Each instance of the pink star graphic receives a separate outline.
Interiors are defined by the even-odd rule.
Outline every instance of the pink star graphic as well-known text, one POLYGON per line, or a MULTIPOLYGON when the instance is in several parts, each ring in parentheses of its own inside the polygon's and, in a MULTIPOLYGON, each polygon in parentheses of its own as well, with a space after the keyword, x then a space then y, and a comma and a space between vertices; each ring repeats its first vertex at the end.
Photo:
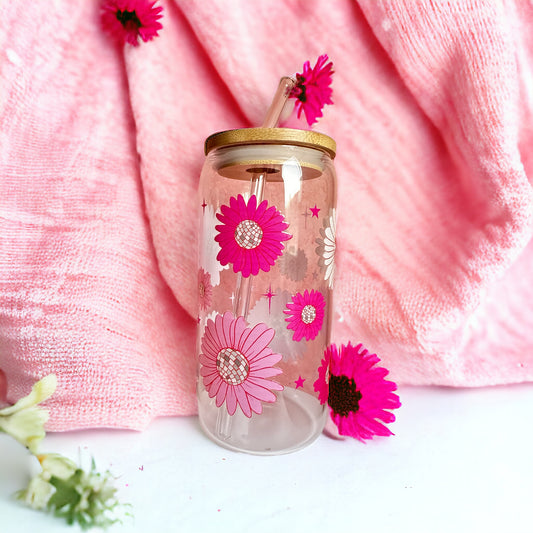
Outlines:
POLYGON ((312 213, 312 217, 313 216, 317 218, 318 218, 318 214, 320 210, 320 207, 319 209, 315 203, 315 206, 311 208, 309 208, 312 213))
POLYGON ((204 201, 206 200, 204 199, 202 204, 201 205, 203 209, 203 213, 205 213, 205 209, 207 205, 208 204, 204 201))
POLYGON ((269 315, 271 311, 271 301, 273 296, 275 296, 275 292, 274 294, 271 289, 271 285, 269 283, 269 287, 268 292, 263 294, 263 296, 265 296, 268 298, 269 302, 269 315))
POLYGON ((305 379, 300 376, 299 377, 299 378, 293 382, 296 384, 296 387, 294 388, 298 389, 300 387, 304 388, 303 387, 305 379))

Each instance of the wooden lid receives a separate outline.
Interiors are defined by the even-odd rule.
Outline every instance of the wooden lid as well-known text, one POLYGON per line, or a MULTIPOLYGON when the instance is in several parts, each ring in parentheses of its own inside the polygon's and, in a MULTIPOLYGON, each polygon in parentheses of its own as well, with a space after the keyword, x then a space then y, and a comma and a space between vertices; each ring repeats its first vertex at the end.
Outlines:
POLYGON ((206 156, 211 150, 222 147, 257 144, 275 144, 294 145, 318 149, 326 153, 333 159, 336 154, 336 142, 330 137, 321 133, 309 130, 304 130, 285 128, 244 128, 240 129, 228 130, 216 133, 208 137, 205 142, 204 149, 206 156))

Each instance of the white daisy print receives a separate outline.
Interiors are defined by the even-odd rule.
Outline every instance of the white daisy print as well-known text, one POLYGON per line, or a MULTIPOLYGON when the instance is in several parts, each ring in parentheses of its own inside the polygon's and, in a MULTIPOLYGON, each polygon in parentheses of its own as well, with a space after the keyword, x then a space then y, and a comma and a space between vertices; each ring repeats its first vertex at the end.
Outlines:
POLYGON ((319 256, 319 265, 324 271, 324 278, 328 283, 329 288, 333 288, 333 281, 335 269, 336 234, 336 215, 335 210, 331 210, 329 217, 326 218, 323 223, 324 227, 320 229, 320 238, 315 241, 319 245, 316 249, 316 252, 319 256))

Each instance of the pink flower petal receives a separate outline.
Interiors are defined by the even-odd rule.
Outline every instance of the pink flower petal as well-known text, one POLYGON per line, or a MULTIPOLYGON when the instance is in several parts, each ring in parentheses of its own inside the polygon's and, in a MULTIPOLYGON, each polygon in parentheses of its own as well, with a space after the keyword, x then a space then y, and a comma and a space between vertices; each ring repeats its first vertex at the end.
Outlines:
POLYGON ((212 398, 216 396, 219 390, 222 383, 222 380, 217 376, 211 383, 211 385, 209 389, 209 397, 212 398))
POLYGON ((277 363, 282 359, 282 355, 277 353, 273 353, 268 349, 260 352, 257 357, 249 360, 250 366, 251 371, 254 371, 269 367, 271 367, 277 363))
POLYGON ((219 407, 223 404, 226 399, 227 401, 227 393, 228 387, 227 383, 226 383, 221 380, 220 386, 217 391, 216 394, 216 406, 219 407))
POLYGON ((302 73, 296 74, 297 84, 290 96, 296 99, 295 109, 299 118, 303 111, 310 126, 315 122, 318 117, 322 116, 322 109, 324 105, 333 103, 331 99, 332 90, 330 86, 333 72, 331 62, 327 63, 329 57, 325 54, 318 58, 315 65, 312 69, 308 61, 304 62, 302 73))
POLYGON ((219 389, 220 383, 222 381, 218 372, 202 376, 204 385, 209 392, 209 397, 213 397, 219 389))
POLYGON ((319 399, 323 401, 325 392, 329 387, 328 400, 331 410, 331 418, 337 425, 340 434, 350 436, 362 441, 378 436, 388 436, 393 434, 383 423, 392 423, 395 419, 395 415, 387 410, 398 408, 401 404, 397 395, 390 391, 397 389, 395 383, 383 379, 389 372, 385 369, 373 366, 380 360, 375 354, 371 354, 361 345, 354 346, 350 343, 346 346, 342 345, 339 351, 335 345, 328 346, 325 357, 319 370, 319 378, 314 384, 314 389, 319 392, 319 399), (329 358, 329 372, 327 368, 327 362, 329 358), (348 407, 352 401, 354 408, 348 407), (335 387, 333 394, 331 387, 335 387), (341 412, 334 412, 337 408, 341 412))
POLYGON ((118 42, 122 44, 126 42, 136 47, 139 44, 138 39, 139 37, 146 42, 157 36, 162 26, 158 21, 161 17, 161 13, 163 9, 161 6, 154 6, 155 2, 150 3, 148 0, 131 0, 127 2, 123 0, 106 0, 102 3, 101 14, 101 21, 103 29, 118 42))
POLYGON ((209 378, 220 376, 214 365, 212 366, 208 366, 204 364, 202 364, 202 366, 200 370, 200 374, 202 377, 209 378))
POLYGON ((227 389, 226 399, 226 403, 228 414, 232 415, 235 413, 237 405, 237 398, 235 388, 236 387, 230 386, 227 389))
POLYGON ((262 414, 262 405, 261 401, 252 396, 248 395, 247 398, 248 401, 252 411, 258 414, 262 414))
MULTIPOLYGON (((257 207, 257 198, 255 195, 251 195, 246 206, 246 219, 253 220, 254 220, 255 215, 257 207)), ((242 201, 244 205, 244 200, 242 196, 240 194, 239 196, 240 200, 242 200, 242 201)))
POLYGON ((254 378, 266 378, 273 377, 282 373, 282 369, 271 367, 267 367, 269 368, 257 369, 259 370, 254 370, 253 373, 254 378))
MULTIPOLYGON (((216 215, 217 219, 222 222, 223 222, 225 226, 231 226, 236 227, 242 220, 242 219, 238 211, 231 207, 225 206, 227 205, 222 205, 220 209, 221 209, 221 213, 216 215)), ((216 228, 218 229, 218 225, 216 228)))
MULTIPOLYGON (((277 382, 265 379, 259 377, 249 376, 244 383, 251 386, 256 386, 262 388, 274 390, 279 390, 277 391, 283 390, 284 387, 277 382)), ((253 395, 257 397, 256 393, 253 395)))
MULTIPOLYGON (((253 214, 253 220, 257 221, 258 223, 262 219, 265 212, 267 211, 268 203, 267 200, 263 200, 259 205, 256 210, 253 214)), ((276 211, 275 207, 270 207, 268 210, 272 210, 276 211)))
POLYGON ((274 336, 274 331, 261 323, 252 328, 246 327, 246 323, 243 317, 236 317, 228 311, 222 315, 217 315, 214 320, 208 319, 201 343, 202 351, 199 356, 200 365, 200 374, 203 383, 210 397, 216 396, 216 405, 220 408, 225 401, 229 415, 233 415, 238 404, 246 416, 251 417, 251 413, 261 411, 260 403, 264 397, 269 402, 275 401, 275 395, 268 390, 283 390, 281 385, 268 379, 281 373, 281 369, 272 366, 281 359, 281 354, 273 354, 268 345, 274 336), (231 348, 240 352, 249 362, 248 374, 240 385, 234 385, 227 382, 222 377, 217 366, 218 353, 225 348, 231 348), (254 400, 248 400, 248 390, 255 391, 254 400))
POLYGON ((239 351, 247 354, 247 357, 250 362, 254 361, 258 354, 262 352, 269 344, 273 340, 275 333, 274 329, 270 328, 265 323, 259 323, 252 329, 242 334, 239 344, 239 351))
POLYGON ((235 273, 241 272, 244 277, 258 274, 261 269, 267 272, 281 254, 283 249, 282 241, 289 239, 290 235, 282 232, 278 229, 286 229, 289 225, 283 222, 283 217, 273 205, 267 209, 267 202, 265 199, 258 207, 256 196, 252 195, 247 204, 242 196, 238 194, 238 198, 231 197, 229 206, 225 205, 221 206, 221 213, 216 215, 221 224, 214 226, 218 233, 214 240, 220 244, 221 249, 217 255, 217 259, 223 266, 231 262, 235 273), (235 239, 235 231, 238 225, 245 220, 251 220, 258 224, 262 232, 261 238, 254 248, 245 248, 235 239))
POLYGON ((251 408, 248 401, 247 396, 241 384, 240 386, 233 387, 237 398, 237 402, 241 408, 244 414, 249 418, 252 414, 251 408))
MULTIPOLYGON (((257 385, 247 380, 241 386, 248 396, 252 396, 257 399, 265 402, 272 403, 276 401, 276 397, 274 393, 271 392, 271 390, 265 388, 257 385)), ((273 381, 268 383, 274 383, 273 381)))

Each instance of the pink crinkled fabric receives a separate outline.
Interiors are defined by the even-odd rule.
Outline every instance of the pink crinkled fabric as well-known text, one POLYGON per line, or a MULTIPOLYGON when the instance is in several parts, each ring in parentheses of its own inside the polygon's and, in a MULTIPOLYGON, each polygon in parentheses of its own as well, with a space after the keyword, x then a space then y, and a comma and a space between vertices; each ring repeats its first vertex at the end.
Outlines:
POLYGON ((306 0, 277 2, 165 0, 160 37, 136 47, 116 48, 100 28, 98 2, 1 2, 0 14, 0 393, 10 403, 29 391, 33 382, 53 371, 58 375, 58 391, 49 401, 51 431, 98 426, 143 429, 155 416, 195 414, 196 243, 198 203, 196 191, 203 160, 203 140, 215 131, 260 124, 281 76, 301 70, 302 63, 326 52, 335 65, 333 104, 315 128, 334 137, 338 143, 337 169, 339 184, 336 305, 332 340, 362 342, 379 356, 399 383, 480 386, 533 380, 533 251, 532 236, 533 116, 533 3, 516 1, 407 2, 306 0))

